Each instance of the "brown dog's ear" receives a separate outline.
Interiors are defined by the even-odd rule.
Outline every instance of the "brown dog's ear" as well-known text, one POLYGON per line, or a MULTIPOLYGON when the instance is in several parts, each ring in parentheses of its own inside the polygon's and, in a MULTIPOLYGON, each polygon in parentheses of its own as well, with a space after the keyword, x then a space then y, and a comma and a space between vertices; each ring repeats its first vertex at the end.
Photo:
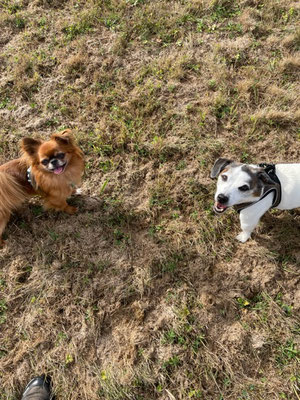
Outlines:
POLYGON ((24 152, 31 156, 32 156, 37 153, 37 151, 42 142, 41 140, 28 137, 24 138, 23 138, 21 142, 21 147, 24 152))
POLYGON ((55 140, 56 141, 61 144, 67 145, 71 143, 72 143, 71 131, 70 129, 66 129, 58 133, 55 133, 51 135, 51 139, 55 140))
POLYGON ((234 161, 224 158, 220 158, 216 160, 213 167, 211 171, 210 177, 213 179, 217 177, 224 168, 229 164, 233 162, 234 161))

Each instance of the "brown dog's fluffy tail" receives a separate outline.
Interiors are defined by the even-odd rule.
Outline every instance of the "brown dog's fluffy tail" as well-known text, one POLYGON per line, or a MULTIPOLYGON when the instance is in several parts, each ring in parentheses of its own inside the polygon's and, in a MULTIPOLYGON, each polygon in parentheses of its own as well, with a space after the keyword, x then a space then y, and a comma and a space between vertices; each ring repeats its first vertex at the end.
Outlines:
POLYGON ((6 213, 10 213, 21 205, 25 200, 28 197, 25 191, 23 191, 21 185, 16 181, 14 177, 7 173, 0 170, 0 212, 6 213))

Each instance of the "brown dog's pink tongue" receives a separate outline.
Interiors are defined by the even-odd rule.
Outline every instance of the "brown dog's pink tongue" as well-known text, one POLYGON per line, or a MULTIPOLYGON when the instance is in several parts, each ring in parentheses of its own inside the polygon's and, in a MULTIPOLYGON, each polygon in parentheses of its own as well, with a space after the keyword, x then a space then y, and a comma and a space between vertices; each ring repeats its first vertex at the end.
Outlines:
POLYGON ((61 174, 63 171, 63 167, 59 167, 55 169, 54 169, 53 173, 54 171, 54 174, 61 174))

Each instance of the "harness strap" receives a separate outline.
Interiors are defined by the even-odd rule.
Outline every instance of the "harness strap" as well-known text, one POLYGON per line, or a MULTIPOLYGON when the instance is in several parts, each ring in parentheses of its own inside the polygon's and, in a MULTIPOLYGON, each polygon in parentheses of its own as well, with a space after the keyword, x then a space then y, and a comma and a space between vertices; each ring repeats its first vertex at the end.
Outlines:
POLYGON ((34 175, 32 173, 31 166, 27 169, 26 174, 27 180, 30 184, 35 190, 37 189, 36 180, 35 182, 34 175))
POLYGON ((276 170, 275 164, 261 163, 257 165, 265 171, 268 175, 271 181, 269 184, 265 184, 264 188, 263 189, 263 194, 258 201, 254 202, 238 204, 234 206, 235 210, 239 213, 246 208, 250 207, 252 205, 257 203, 263 199, 272 192, 274 192, 274 196, 272 206, 271 208, 275 208, 281 201, 282 192, 281 188, 281 184, 279 179, 275 172, 276 170))

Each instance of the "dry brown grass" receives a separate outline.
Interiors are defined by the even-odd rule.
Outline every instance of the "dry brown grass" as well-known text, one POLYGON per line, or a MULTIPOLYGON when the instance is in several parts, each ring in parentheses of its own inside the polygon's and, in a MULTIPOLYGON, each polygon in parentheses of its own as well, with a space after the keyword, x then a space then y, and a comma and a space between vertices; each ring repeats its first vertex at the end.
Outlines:
POLYGON ((29 135, 46 137, 55 130, 70 127, 85 153, 87 162, 82 197, 72 199, 80 208, 79 215, 71 217, 42 211, 36 198, 13 217, 6 230, 8 244, 0 253, 0 400, 19 399, 26 382, 43 371, 52 375, 58 399, 155 400, 187 399, 224 400, 299 399, 300 378, 299 373, 299 213, 275 211, 266 215, 252 240, 241 246, 234 238, 239 228, 237 215, 231 212, 218 219, 211 212, 214 184, 208 177, 214 159, 222 155, 249 162, 268 161, 299 162, 299 3, 294 1, 197 0, 193 1, 101 0, 78 1, 22 0, 1 1, 0 32, 0 149, 2 162, 17 156, 19 138, 29 135))

